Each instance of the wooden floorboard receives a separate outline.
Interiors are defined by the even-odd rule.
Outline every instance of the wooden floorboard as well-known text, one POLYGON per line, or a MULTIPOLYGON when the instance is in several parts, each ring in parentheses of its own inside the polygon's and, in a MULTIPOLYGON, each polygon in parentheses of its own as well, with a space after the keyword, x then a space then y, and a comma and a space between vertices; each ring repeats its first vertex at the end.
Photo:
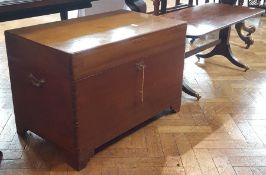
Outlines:
MULTIPOLYGON (((254 34, 255 44, 249 49, 244 49, 244 44, 237 36, 233 27, 231 41, 233 51, 240 60, 250 66, 250 70, 246 72, 232 65, 225 59, 219 56, 199 61, 194 57, 186 59, 185 70, 185 78, 188 83, 201 94, 202 98, 198 101, 183 93, 181 111, 176 114, 165 115, 121 139, 97 153, 90 161, 84 170, 77 172, 66 164, 61 152, 51 144, 32 133, 28 133, 26 139, 22 139, 16 134, 11 92, 3 32, 8 29, 48 22, 59 20, 59 14, 9 22, 0 23, 0 149, 4 154, 0 167, 0 175, 75 175, 79 174, 94 175, 201 175, 266 175, 266 51, 266 17, 262 17, 262 24, 254 34)), ((151 2, 148 7, 151 9, 151 2)))

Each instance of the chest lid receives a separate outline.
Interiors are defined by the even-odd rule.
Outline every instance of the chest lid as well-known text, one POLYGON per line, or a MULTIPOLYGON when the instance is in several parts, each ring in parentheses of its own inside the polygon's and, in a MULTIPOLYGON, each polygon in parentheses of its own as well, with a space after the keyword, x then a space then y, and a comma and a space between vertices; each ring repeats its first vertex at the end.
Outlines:
MULTIPOLYGON (((110 48, 107 50, 114 52, 126 53, 124 46, 125 46, 126 41, 149 35, 156 32, 170 29, 181 25, 186 27, 185 22, 144 14, 122 10, 113 12, 90 16, 63 21, 56 22, 11 30, 9 33, 14 34, 38 44, 48 46, 49 48, 58 50, 68 54, 72 55, 72 60, 74 67, 74 74, 80 74, 80 66, 78 72, 75 71, 75 64, 87 67, 86 69, 97 66, 97 64, 103 64, 107 61, 112 61, 113 57, 108 58, 108 54, 106 54, 100 58, 98 56, 96 61, 94 56, 88 56, 97 54, 97 50, 102 53, 105 47, 110 48), (113 49, 109 46, 117 45, 119 42, 119 50, 113 49), (83 59, 86 59, 86 65, 83 64, 83 59), (104 61, 100 60, 105 56, 104 61)), ((82 77, 81 75, 74 75, 74 79, 78 79, 82 77)), ((154 43, 150 42, 151 46, 154 43)), ((163 41, 163 38, 159 39, 163 41)), ((87 75, 90 72, 86 72, 87 75)))
POLYGON ((55 22, 47 24, 43 24, 34 26, 11 30, 11 32, 16 34, 22 37, 40 44, 48 46, 68 53, 73 54, 115 42, 142 35, 160 30, 166 29, 177 25, 183 23, 182 21, 167 19, 150 15, 132 12, 122 10, 113 12, 90 16, 64 21, 55 22))

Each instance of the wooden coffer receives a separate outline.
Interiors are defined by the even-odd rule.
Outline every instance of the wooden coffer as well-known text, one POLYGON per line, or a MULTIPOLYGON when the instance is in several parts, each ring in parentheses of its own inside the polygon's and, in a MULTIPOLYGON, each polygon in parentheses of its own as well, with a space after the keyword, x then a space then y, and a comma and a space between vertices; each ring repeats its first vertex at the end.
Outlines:
POLYGON ((96 148, 143 122, 165 109, 170 107, 178 111, 180 107, 182 78, 183 71, 186 23, 180 21, 125 11, 116 11, 116 12, 63 21, 11 30, 5 32, 9 67, 17 131, 22 136, 28 129, 48 141, 52 142, 63 150, 69 164, 77 170, 84 168, 88 160, 94 153, 96 148))

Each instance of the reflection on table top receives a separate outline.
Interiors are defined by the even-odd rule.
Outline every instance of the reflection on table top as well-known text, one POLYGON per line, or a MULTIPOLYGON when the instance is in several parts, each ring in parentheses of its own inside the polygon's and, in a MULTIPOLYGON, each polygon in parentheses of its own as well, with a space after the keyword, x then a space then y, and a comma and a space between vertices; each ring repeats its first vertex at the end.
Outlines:
POLYGON ((209 33, 232 25, 247 19, 264 13, 264 9, 258 9, 240 6, 235 6, 224 4, 218 4, 212 3, 185 9, 179 11, 168 13, 162 16, 179 20, 187 21, 188 25, 187 32, 187 36, 195 36, 199 37, 209 33))

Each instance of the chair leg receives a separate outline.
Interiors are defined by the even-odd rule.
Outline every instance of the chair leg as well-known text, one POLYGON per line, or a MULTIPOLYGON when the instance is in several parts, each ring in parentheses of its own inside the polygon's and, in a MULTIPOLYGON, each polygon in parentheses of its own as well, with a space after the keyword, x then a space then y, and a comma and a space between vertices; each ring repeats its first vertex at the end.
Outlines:
POLYGON ((60 12, 61 21, 62 20, 67 20, 68 18, 68 11, 64 11, 60 12))
POLYGON ((167 11, 167 0, 161 0, 161 14, 165 14, 167 11))

